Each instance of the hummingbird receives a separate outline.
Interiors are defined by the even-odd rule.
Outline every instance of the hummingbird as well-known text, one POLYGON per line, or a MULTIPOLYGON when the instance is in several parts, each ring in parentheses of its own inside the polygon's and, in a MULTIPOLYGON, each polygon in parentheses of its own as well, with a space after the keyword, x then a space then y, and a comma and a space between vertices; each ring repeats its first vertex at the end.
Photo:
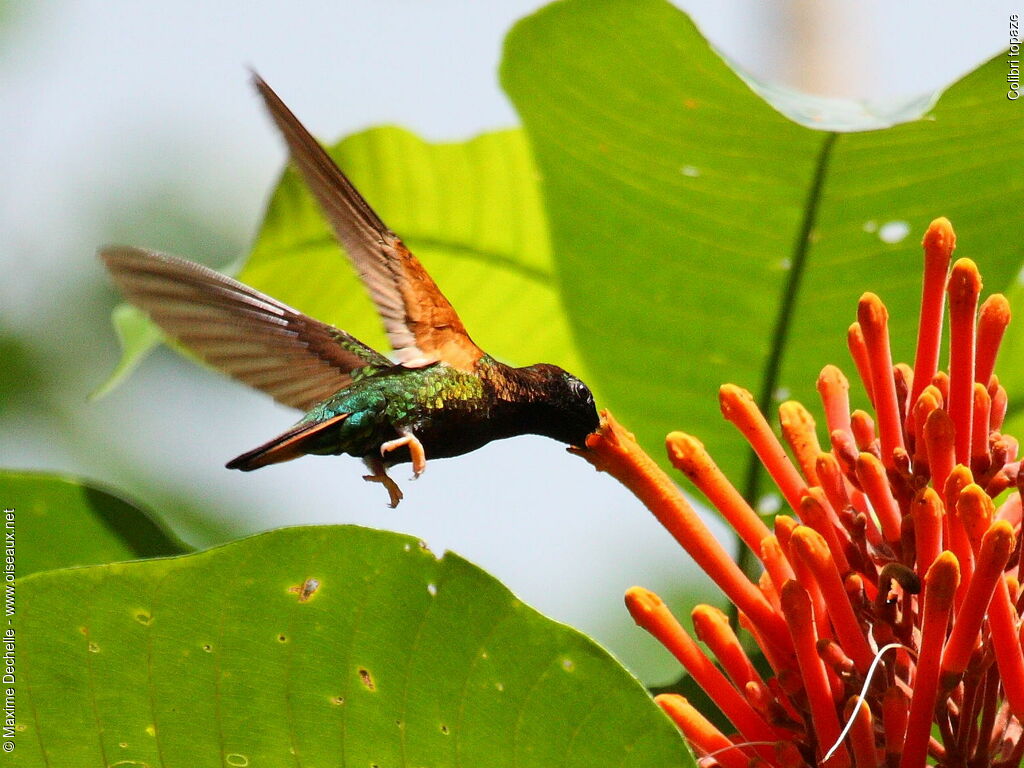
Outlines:
POLYGON ((424 473, 427 459, 452 457, 471 452, 494 440, 525 434, 539 434, 578 447, 600 425, 592 393, 581 380, 552 363, 513 368, 494 359, 472 341, 460 318, 421 263, 379 217, 328 154, 264 80, 254 73, 253 82, 286 142, 290 155, 372 298, 393 350, 393 360, 342 330, 308 316, 240 282, 194 262, 143 248, 111 245, 99 253, 117 288, 165 332, 213 367, 305 413, 295 425, 265 443, 229 461, 226 468, 248 471, 308 455, 350 455, 364 460, 369 472, 363 479, 383 484, 394 508, 404 495, 387 471, 393 465, 411 461, 414 478, 424 473))

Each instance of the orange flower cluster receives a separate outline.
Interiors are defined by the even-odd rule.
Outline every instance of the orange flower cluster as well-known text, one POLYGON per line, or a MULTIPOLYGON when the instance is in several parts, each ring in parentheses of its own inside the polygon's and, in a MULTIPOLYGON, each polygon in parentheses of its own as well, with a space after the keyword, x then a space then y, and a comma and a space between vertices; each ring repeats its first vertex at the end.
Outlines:
POLYGON ((692 615, 694 633, 717 660, 716 664, 655 594, 637 586, 625 594, 633 618, 670 650, 728 718, 736 732, 723 734, 681 696, 670 694, 656 698, 704 761, 732 768, 808 765, 921 768, 929 758, 939 766, 1018 766, 1024 758, 1024 663, 1019 616, 1024 598, 1020 585, 1024 554, 1019 545, 1024 480, 1016 440, 1000 432, 1007 408, 1007 394, 993 373, 997 350, 1010 317, 1006 298, 993 294, 978 308, 981 281, 975 264, 966 258, 949 267, 956 239, 947 219, 937 219, 924 235, 925 275, 915 367, 891 362, 886 308, 875 294, 864 294, 848 336, 849 348, 874 412, 850 411, 847 380, 837 367, 825 366, 818 380, 830 445, 822 449, 811 414, 796 401, 780 406, 781 431, 791 457, 745 389, 725 384, 719 393, 722 412, 745 436, 794 514, 777 516, 771 531, 693 437, 676 431, 666 438, 670 461, 690 478, 764 565, 760 580, 753 584, 711 535, 675 485, 608 413, 580 454, 630 487, 738 608, 741 625, 752 635, 773 672, 767 678, 758 672, 721 610, 697 605, 692 615), (949 373, 938 369, 944 305, 948 296, 950 327, 949 373))

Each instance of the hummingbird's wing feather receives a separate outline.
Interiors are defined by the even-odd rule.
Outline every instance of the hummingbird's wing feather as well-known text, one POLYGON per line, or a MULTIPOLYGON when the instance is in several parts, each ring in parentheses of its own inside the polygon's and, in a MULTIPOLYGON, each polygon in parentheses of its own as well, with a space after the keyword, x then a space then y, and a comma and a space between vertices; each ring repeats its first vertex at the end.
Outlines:
POLYGON ((376 214, 326 152, 275 93, 257 74, 254 81, 274 120, 286 139, 293 161, 321 206, 328 220, 368 289, 381 317, 399 362, 417 365, 440 360, 463 370, 470 370, 484 353, 472 342, 456 312, 418 260, 376 214))
POLYGON ((343 331, 309 317, 241 283, 196 263, 152 251, 132 247, 117 246, 104 249, 99 254, 120 290, 170 336, 195 352, 203 360, 233 377, 267 393, 285 405, 306 410, 352 383, 354 371, 367 366, 386 367, 393 364, 387 358, 343 331))

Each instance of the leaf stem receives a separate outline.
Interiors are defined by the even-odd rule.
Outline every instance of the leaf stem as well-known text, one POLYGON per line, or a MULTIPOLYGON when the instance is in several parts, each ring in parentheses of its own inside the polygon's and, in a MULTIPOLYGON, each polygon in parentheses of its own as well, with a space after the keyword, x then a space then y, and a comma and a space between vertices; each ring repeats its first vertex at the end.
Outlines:
MULTIPOLYGON (((762 413, 768 413, 776 390, 793 313, 810 248, 812 232, 815 224, 829 164, 838 134, 831 132, 826 134, 818 153, 798 235, 793 247, 793 255, 789 272, 771 337, 771 344, 756 405, 762 413)), ((756 509, 763 467, 756 453, 750 449, 742 496, 756 509)), ((737 563, 744 573, 751 576, 757 561, 752 552, 742 542, 738 541, 737 563)), ((730 609, 730 621, 735 627, 738 618, 734 604, 730 609)))

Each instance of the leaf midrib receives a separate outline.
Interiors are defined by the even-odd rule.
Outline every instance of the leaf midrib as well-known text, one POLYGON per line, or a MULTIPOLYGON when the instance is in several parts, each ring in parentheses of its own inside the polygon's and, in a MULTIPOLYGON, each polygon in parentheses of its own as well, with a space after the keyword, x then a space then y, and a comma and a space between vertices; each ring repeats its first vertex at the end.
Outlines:
MULTIPOLYGON (((819 148, 803 211, 803 216, 791 253, 791 267, 782 289, 778 310, 770 340, 769 352, 765 365, 757 398, 757 405, 762 414, 767 415, 778 386, 783 357, 785 353, 793 315, 811 246, 811 235, 814 228, 832 153, 839 133, 826 133, 819 148)), ((747 467, 744 478, 743 496, 755 510, 764 468, 753 449, 747 448, 747 467)), ((738 563, 746 574, 753 565, 752 553, 737 535, 738 563)))

